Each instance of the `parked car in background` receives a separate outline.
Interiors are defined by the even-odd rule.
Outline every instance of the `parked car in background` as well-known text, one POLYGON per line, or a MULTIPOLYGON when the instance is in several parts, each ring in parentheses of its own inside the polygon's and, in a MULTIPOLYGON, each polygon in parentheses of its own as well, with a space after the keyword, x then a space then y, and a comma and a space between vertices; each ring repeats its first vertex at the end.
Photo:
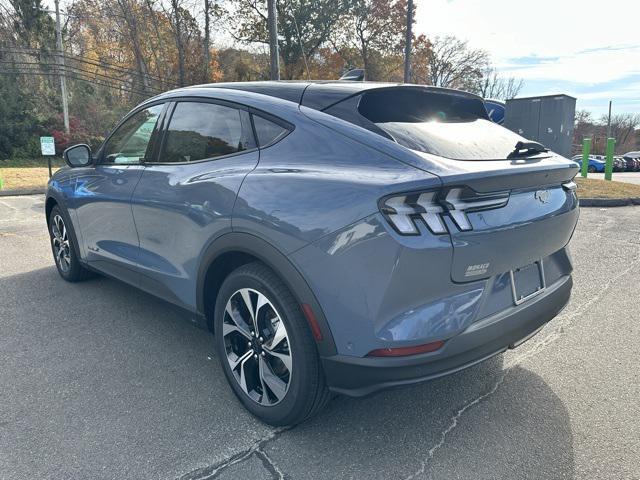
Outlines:
MULTIPOLYGON (((588 171, 590 173, 601 173, 605 171, 605 166, 606 162, 604 160, 600 160, 594 156, 589 156, 588 171)), ((572 157, 572 160, 582 167, 582 155, 576 155, 572 157)))
POLYGON ((487 113, 490 119, 495 123, 502 125, 504 122, 506 107, 504 102, 500 100, 492 99, 485 99, 484 102, 487 113))
POLYGON ((628 152, 622 156, 627 163, 627 167, 633 169, 629 171, 640 171, 640 152, 628 152))
POLYGON ((623 156, 622 158, 625 163, 625 171, 631 172, 636 171, 638 171, 638 168, 640 164, 640 161, 636 159, 630 158, 632 157, 623 156))
POLYGON ((613 159, 613 171, 616 172, 623 172, 627 170, 627 165, 625 160, 620 156, 615 156, 613 159))

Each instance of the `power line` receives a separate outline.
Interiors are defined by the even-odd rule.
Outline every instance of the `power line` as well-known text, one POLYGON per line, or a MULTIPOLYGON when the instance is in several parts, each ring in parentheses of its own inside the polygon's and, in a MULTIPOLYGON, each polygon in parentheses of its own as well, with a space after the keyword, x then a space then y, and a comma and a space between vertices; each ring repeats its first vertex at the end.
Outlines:
MULTIPOLYGON (((83 81, 116 90, 121 90, 139 95, 144 97, 149 94, 129 87, 125 85, 117 85, 110 83, 97 81, 97 80, 85 77, 81 74, 74 74, 76 73, 67 75, 71 79, 83 81)), ((6 70, 0 71, 0 75, 25 75, 48 76, 57 76, 58 72, 44 72, 33 69, 25 69, 19 70, 16 69, 12 70, 6 70)))
MULTIPOLYGON (((130 75, 143 77, 146 75, 137 71, 129 69, 101 60, 93 60, 77 55, 62 54, 65 59, 76 61, 99 67, 101 68, 121 71, 130 75)), ((11 53, 20 53, 28 55, 40 55, 44 52, 34 49, 24 48, 18 47, 12 48, 0 48, 0 51, 5 51, 11 53)), ((146 74, 147 78, 156 81, 172 88, 176 88, 177 84, 171 82, 150 74, 146 74)), ((55 52, 53 55, 57 55, 55 52)))
MULTIPOLYGON (((92 71, 83 69, 76 66, 66 65, 66 69, 72 70, 81 73, 85 75, 91 75, 95 76, 102 77, 106 80, 117 82, 126 82, 126 79, 118 78, 92 71)), ((46 63, 40 62, 21 62, 0 60, 0 64, 7 64, 16 65, 21 68, 23 66, 53 67, 54 67, 54 70, 59 69, 60 66, 57 64, 46 63)), ((151 93, 161 93, 161 90, 153 87, 151 93)))

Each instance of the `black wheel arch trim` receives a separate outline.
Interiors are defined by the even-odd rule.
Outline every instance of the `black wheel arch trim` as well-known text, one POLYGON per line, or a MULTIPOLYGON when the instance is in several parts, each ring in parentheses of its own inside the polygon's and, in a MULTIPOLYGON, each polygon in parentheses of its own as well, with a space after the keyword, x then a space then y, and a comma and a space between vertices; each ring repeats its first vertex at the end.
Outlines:
POLYGON ((198 272, 196 300, 197 312, 205 317, 205 282, 207 273, 210 267, 218 257, 226 253, 235 252, 248 254, 263 262, 277 273, 294 295, 299 304, 307 304, 311 306, 322 333, 323 340, 315 342, 321 357, 333 355, 337 353, 332 334, 323 311, 311 289, 301 273, 286 256, 268 242, 252 234, 237 232, 231 232, 216 238, 207 248, 201 260, 198 272))

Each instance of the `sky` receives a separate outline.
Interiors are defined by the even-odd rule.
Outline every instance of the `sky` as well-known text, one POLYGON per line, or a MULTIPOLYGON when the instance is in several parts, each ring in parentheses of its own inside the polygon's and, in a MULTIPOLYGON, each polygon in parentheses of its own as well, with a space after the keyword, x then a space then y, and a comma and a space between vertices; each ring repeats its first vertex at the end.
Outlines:
POLYGON ((539 0, 525 2, 521 0, 414 0, 417 8, 415 34, 423 33, 429 37, 452 35, 468 40, 470 47, 486 49, 491 55, 492 60, 502 75, 524 79, 524 87, 519 96, 530 96, 562 93, 577 97, 577 108, 591 111, 596 118, 607 112, 609 99, 613 101, 613 113, 640 113, 640 0, 608 0, 601 2, 590 0, 539 0))

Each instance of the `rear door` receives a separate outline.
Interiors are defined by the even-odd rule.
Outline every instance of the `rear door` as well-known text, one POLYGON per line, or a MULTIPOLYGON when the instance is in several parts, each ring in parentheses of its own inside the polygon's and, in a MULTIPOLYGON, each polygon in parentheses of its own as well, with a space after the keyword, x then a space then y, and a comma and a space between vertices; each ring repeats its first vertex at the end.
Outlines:
POLYGON ((139 264, 142 288, 182 306, 190 307, 195 305, 195 288, 200 256, 213 239, 231 230, 231 215, 239 188, 246 174, 256 167, 259 157, 247 108, 222 101, 186 98, 172 102, 165 117, 163 137, 157 158, 147 162, 132 199, 133 213, 140 243, 139 264))
POLYGON ((93 267, 135 284, 137 277, 135 271, 138 260, 139 246, 130 203, 132 195, 144 169, 143 162, 153 149, 157 121, 163 109, 163 103, 141 109, 128 117, 111 135, 97 156, 96 165, 85 169, 77 177, 74 199, 86 259, 93 267))

